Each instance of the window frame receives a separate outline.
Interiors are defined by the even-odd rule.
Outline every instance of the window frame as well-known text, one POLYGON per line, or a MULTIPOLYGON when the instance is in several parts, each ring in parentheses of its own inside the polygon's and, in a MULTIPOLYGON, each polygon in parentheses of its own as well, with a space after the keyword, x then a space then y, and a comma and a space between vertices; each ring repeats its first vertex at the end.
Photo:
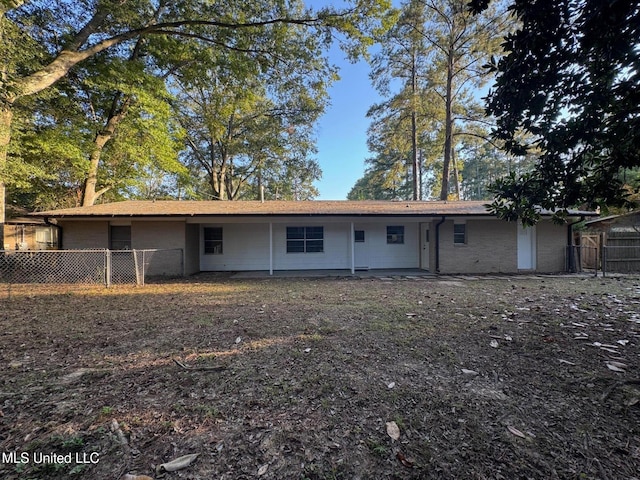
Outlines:
POLYGON ((287 226, 285 230, 286 250, 286 254, 309 253, 324 253, 324 226, 319 226, 287 226))
POLYGON ((224 242, 224 236, 223 227, 219 226, 204 226, 203 229, 203 255, 222 255, 224 250, 223 246, 224 242), (207 233, 209 232, 220 233, 213 238, 207 238, 207 233))
POLYGON ((388 225, 386 228, 386 243, 390 245, 401 245, 405 243, 405 225, 388 225))
POLYGON ((109 250, 131 250, 131 225, 109 225, 109 250))
POLYGON ((453 241, 454 245, 461 246, 467 244, 467 234, 466 223, 454 223, 453 237, 453 241))

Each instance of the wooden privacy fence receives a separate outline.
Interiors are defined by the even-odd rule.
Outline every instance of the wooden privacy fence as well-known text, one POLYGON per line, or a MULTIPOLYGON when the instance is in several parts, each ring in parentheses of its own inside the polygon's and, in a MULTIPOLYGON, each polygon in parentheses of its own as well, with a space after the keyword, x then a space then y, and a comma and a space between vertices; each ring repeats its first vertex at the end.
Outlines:
POLYGON ((606 244, 603 250, 603 262, 606 267, 606 271, 622 273, 629 273, 640 272, 640 232, 631 229, 620 231, 612 230, 605 234, 606 244))
POLYGON ((582 271, 596 271, 601 270, 603 274, 610 273, 640 273, 640 232, 630 231, 611 231, 607 233, 595 234, 585 234, 581 236, 581 244, 572 248, 575 268, 569 270, 582 271))

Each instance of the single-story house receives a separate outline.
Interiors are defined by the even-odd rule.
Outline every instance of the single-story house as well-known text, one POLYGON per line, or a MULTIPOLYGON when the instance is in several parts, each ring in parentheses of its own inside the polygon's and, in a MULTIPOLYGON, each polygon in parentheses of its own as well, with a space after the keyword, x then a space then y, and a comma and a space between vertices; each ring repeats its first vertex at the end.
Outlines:
POLYGON ((27 215, 29 214, 25 209, 11 205, 7 205, 5 210, 6 218, 4 225, 4 241, 3 250, 49 250, 58 248, 58 229, 56 225, 48 224, 45 219, 27 215))
MULTIPOLYGON (((484 201, 264 201, 125 201, 113 203, 35 213, 49 221, 54 220, 60 228, 63 249, 183 249, 182 273, 189 274, 204 271, 264 271, 326 269, 343 269, 352 272, 362 269, 421 269, 435 273, 558 272, 566 270, 567 243, 571 237, 570 225, 555 225, 547 214, 535 227, 524 228, 518 223, 499 220, 488 212, 484 201)), ((597 214, 593 212, 571 211, 572 221, 597 214)))

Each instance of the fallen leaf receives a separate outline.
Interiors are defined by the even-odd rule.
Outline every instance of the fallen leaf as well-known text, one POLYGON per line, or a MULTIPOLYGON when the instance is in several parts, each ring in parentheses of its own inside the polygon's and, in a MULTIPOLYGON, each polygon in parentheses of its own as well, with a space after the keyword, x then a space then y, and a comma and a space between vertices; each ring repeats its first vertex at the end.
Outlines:
POLYGON ((260 476, 264 475, 267 471, 269 466, 268 464, 263 464, 258 470, 257 475, 260 476))
POLYGON ((197 459, 200 454, 193 454, 182 456, 171 461, 160 465, 156 468, 160 471, 164 471, 171 472, 183 469, 187 467, 193 463, 197 459))
POLYGON ((241 337, 237 337, 235 341, 236 344, 239 344, 242 340, 242 338, 241 337))
POLYGON ((624 373, 625 371, 626 365, 619 362, 606 362, 606 364, 607 368, 615 372, 619 372, 624 373))
POLYGON ((617 343, 623 346, 626 346, 629 342, 629 340, 618 340, 617 343))
POLYGON ((505 340, 510 341, 514 340, 513 339, 510 335, 505 335, 505 340))
POLYGON ((307 348, 303 351, 306 353, 309 353, 311 350, 311 348, 307 348))
POLYGON ((562 359, 559 359, 559 362, 562 363, 570 365, 577 365, 573 362, 562 359))
POLYGON ((127 474, 123 476, 121 480, 153 480, 153 478, 145 475, 137 475, 127 474))
POLYGON ((387 388, 389 389, 393 389, 395 386, 396 385, 395 382, 391 382, 387 384, 387 388))
POLYGON ((609 348, 604 347, 600 347, 600 349, 609 353, 617 354, 620 353, 616 350, 609 348))
POLYGON ((490 346, 494 348, 498 348, 498 344, 497 340, 493 339, 495 340, 491 340, 490 345, 490 346))
POLYGON ((415 313, 406 313, 406 316, 409 317, 414 317, 418 315, 415 313))
POLYGON ((477 376, 479 373, 473 370, 469 370, 469 369, 462 368, 461 370, 463 374, 471 376, 477 376))
POLYGON ((396 457, 400 462, 402 465, 408 468, 413 468, 414 466, 414 462, 406 457, 402 452, 397 452, 396 457))
POLYGON ((521 438, 526 438, 525 434, 520 431, 514 427, 512 426, 507 426, 508 429, 512 434, 521 438))
POLYGON ((400 430, 398 426, 395 421, 390 421, 392 422, 386 422, 386 430, 388 435, 394 440, 398 440, 400 436, 400 430))

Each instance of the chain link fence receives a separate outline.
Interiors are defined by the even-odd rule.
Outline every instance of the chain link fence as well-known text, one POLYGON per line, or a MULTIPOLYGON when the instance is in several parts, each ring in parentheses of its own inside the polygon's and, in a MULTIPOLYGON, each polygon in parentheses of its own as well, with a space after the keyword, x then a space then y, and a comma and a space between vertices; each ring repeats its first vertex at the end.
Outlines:
POLYGON ((143 285, 148 277, 171 276, 183 276, 183 249, 109 250, 96 250, 0 251, 0 282, 17 284, 26 283, 59 283, 63 284, 74 283, 101 284, 108 286, 112 284, 134 284, 143 285))

